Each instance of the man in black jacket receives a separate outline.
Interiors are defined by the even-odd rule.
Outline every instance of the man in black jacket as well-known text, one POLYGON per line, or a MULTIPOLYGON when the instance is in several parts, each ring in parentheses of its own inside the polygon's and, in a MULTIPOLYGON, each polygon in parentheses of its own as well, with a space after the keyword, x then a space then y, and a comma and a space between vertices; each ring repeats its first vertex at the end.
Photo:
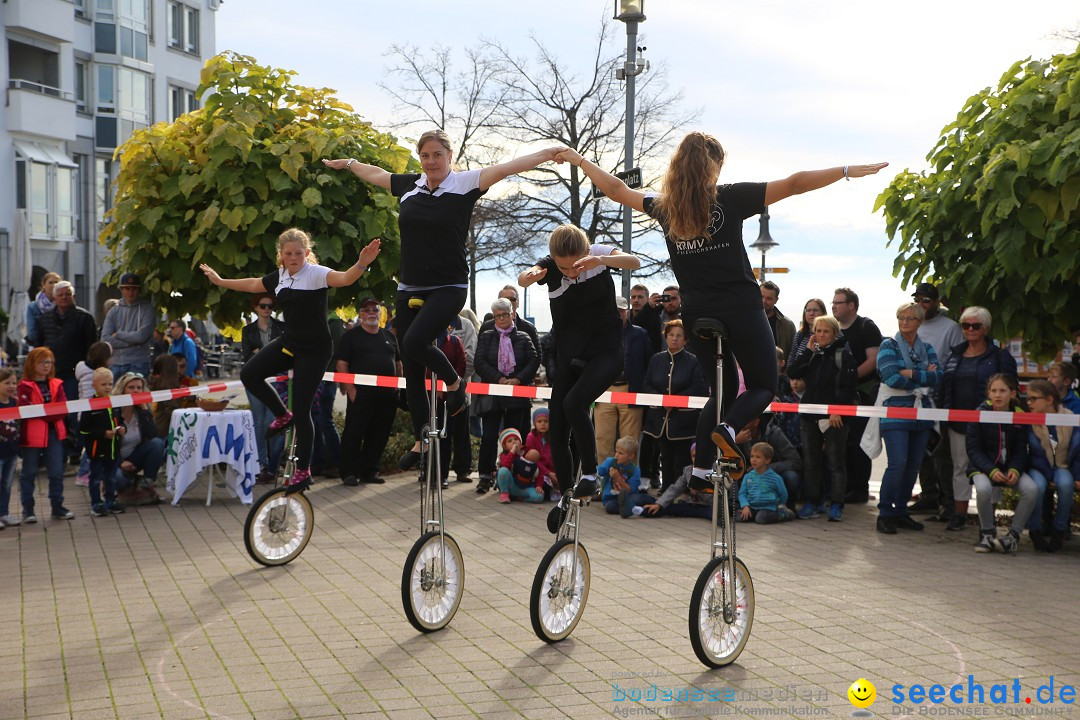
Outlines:
POLYGON ((54 286, 53 293, 56 305, 52 310, 42 315, 36 328, 35 337, 29 338, 31 345, 48 347, 54 353, 56 377, 62 381, 66 397, 73 401, 79 397, 75 368, 78 363, 85 360, 90 346, 97 341, 97 329, 93 316, 86 310, 75 305, 73 285, 67 281, 60 281, 54 286))

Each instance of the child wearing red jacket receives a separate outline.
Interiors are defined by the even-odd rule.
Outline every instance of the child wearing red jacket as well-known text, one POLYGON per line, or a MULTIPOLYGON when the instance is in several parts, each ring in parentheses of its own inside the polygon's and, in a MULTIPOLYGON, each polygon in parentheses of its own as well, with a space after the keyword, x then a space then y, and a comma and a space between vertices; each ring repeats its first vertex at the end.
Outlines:
POLYGON ((523 451, 520 432, 513 428, 507 428, 499 435, 499 444, 503 451, 500 456, 497 482, 500 489, 500 503, 508 503, 514 498, 530 502, 544 502, 542 478, 539 474, 537 463, 539 455, 535 450, 523 451))
POLYGON ((532 412, 532 429, 525 438, 525 447, 527 451, 536 451, 537 455, 538 474, 542 484, 541 489, 551 493, 553 499, 557 500, 558 484, 553 464, 549 436, 549 411, 547 407, 539 407, 532 412))
MULTIPOLYGON (((43 456, 49 481, 48 493, 54 519, 72 519, 75 515, 63 505, 63 481, 64 455, 63 442, 67 434, 65 426, 66 414, 51 417, 23 419, 20 430, 20 454, 22 462, 20 485, 23 514, 22 522, 28 524, 36 523, 34 490, 36 477, 43 456)), ((17 388, 17 401, 19 406, 63 402, 67 400, 60 380, 55 378, 53 353, 45 346, 32 349, 25 361, 23 377, 17 388)))

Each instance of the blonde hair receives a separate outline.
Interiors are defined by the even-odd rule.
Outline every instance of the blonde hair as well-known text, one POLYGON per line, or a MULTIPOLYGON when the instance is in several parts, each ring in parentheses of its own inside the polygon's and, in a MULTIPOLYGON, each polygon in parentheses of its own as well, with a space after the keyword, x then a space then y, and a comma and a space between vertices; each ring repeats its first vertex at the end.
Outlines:
POLYGON ((587 236, 582 229, 572 224, 566 224, 558 227, 552 232, 549 241, 549 251, 552 257, 576 258, 588 254, 590 246, 587 236))
POLYGON ((899 319, 900 314, 911 309, 913 315, 921 322, 925 319, 925 311, 920 304, 912 302, 903 302, 897 309, 896 314, 899 319))
POLYGON ((688 240, 705 235, 710 224, 713 204, 716 196, 716 179, 724 163, 725 153, 719 141, 707 134, 694 131, 685 136, 671 158, 664 179, 663 190, 655 203, 668 235, 672 240, 688 240))
POLYGON ((634 438, 630 436, 625 436, 618 439, 615 444, 616 448, 620 449, 636 457, 639 448, 638 441, 634 438))
POLYGON ((752 445, 751 452, 756 451, 762 455, 768 463, 772 461, 774 454, 774 450, 770 443, 764 442, 759 442, 752 445))
POLYGON ((282 255, 282 249, 285 244, 294 242, 300 244, 307 252, 306 261, 311 264, 318 264, 318 259, 314 252, 314 245, 309 234, 304 231, 297 228, 291 228, 286 230, 278 237, 276 246, 277 250, 276 263, 279 266, 283 266, 282 255))
POLYGON ((841 329, 839 323, 834 316, 827 315, 820 315, 815 318, 813 322, 813 330, 820 324, 826 325, 831 328, 836 336, 839 336, 841 329))
POLYGON ((92 381, 96 382, 99 378, 103 378, 107 377, 111 382, 114 379, 112 371, 108 368, 103 366, 95 369, 92 374, 92 381))
POLYGON ((62 276, 55 272, 50 271, 44 274, 40 283, 40 287, 44 288, 44 286, 50 279, 58 282, 62 280, 62 276))
POLYGON ((450 140, 448 134, 441 129, 435 129, 424 132, 417 141, 416 150, 419 155, 423 146, 430 140, 435 140, 440 143, 451 156, 453 156, 453 151, 450 144, 450 140))

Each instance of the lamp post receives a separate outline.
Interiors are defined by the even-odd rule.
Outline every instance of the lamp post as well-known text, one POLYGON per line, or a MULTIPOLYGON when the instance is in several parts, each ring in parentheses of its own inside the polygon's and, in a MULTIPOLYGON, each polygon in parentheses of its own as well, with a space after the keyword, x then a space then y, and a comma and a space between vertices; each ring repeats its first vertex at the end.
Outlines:
POLYGON ((761 266, 759 282, 765 282, 766 260, 766 253, 780 244, 771 237, 769 230, 769 221, 770 217, 766 206, 759 219, 760 225, 760 230, 758 238, 749 246, 751 250, 761 251, 761 266))
MULTIPOLYGON (((634 167, 635 78, 649 68, 648 62, 637 57, 637 42, 638 24, 646 19, 644 12, 644 0, 615 0, 615 19, 625 23, 627 36, 626 60, 622 68, 617 68, 615 73, 616 79, 626 81, 626 91, 624 169, 628 174, 634 167)), ((632 210, 628 207, 623 207, 623 251, 629 254, 632 250, 632 210)), ((628 298, 630 293, 631 279, 631 270, 622 270, 622 296, 628 298)))

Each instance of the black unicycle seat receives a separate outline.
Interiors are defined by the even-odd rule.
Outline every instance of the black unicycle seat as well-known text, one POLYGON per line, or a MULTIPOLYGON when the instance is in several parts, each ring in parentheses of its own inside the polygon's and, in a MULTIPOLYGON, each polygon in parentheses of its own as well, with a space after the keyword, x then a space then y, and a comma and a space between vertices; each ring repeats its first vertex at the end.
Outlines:
POLYGON ((699 337, 703 339, 710 340, 718 337, 726 339, 728 335, 727 329, 723 322, 718 319, 705 317, 697 319, 693 325, 693 332, 699 337))

